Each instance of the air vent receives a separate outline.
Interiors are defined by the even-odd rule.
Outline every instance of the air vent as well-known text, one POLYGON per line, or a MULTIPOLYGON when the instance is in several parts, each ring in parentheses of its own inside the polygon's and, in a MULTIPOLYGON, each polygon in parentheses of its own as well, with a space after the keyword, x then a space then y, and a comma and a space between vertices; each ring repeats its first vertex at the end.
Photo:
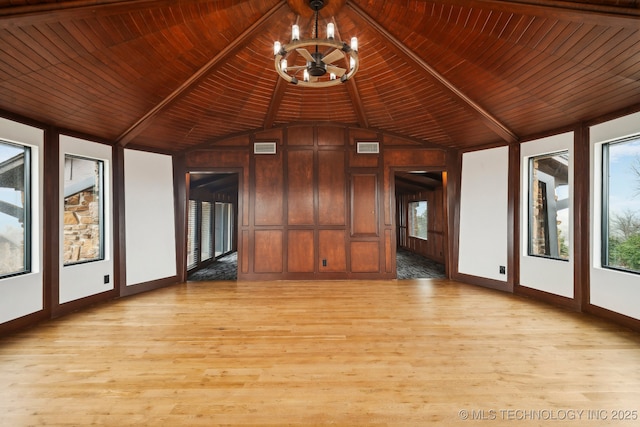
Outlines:
POLYGON ((357 153, 366 154, 374 154, 379 153, 379 143, 377 142, 358 142, 357 145, 357 153))
POLYGON ((274 142, 256 142, 258 143, 254 143, 254 154, 276 154, 276 143, 274 142))

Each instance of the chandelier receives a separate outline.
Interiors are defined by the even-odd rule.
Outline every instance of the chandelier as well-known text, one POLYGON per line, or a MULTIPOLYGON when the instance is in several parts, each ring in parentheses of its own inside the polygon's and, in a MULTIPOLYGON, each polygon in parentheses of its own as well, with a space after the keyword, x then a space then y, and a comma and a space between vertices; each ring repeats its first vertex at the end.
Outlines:
POLYGON ((324 0, 309 0, 309 6, 315 13, 315 38, 309 39, 300 39, 300 32, 298 24, 292 26, 291 42, 283 45, 278 40, 274 44, 274 63, 276 71, 284 80, 297 85, 307 87, 327 87, 346 82, 357 72, 359 66, 358 49, 358 42, 356 37, 351 37, 351 46, 335 38, 335 25, 331 22, 327 24, 326 38, 318 39, 318 12, 324 5, 324 0), (296 65, 295 60, 299 56, 306 60, 306 65, 296 65), (346 63, 346 67, 337 66, 341 60, 346 63), (308 47, 312 49, 310 53, 308 47))

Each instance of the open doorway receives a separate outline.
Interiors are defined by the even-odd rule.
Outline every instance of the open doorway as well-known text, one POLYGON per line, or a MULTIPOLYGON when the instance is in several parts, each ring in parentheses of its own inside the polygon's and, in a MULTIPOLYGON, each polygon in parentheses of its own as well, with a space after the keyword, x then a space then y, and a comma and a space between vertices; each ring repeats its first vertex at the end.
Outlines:
POLYGON ((446 236, 444 200, 443 173, 439 171, 396 171, 394 175, 396 208, 396 270, 398 279, 429 278, 445 278, 445 248, 446 236))
POLYGON ((237 223, 239 174, 234 172, 190 172, 189 177, 188 206, 187 219, 187 279, 191 281, 232 280, 237 280, 237 223))

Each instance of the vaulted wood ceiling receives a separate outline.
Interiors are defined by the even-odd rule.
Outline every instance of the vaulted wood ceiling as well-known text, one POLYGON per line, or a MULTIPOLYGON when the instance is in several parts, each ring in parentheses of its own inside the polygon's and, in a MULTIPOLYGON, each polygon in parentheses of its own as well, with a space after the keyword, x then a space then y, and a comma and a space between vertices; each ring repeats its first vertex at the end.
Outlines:
POLYGON ((282 81, 273 69, 273 40, 287 41, 292 23, 298 21, 304 34, 310 34, 313 18, 305 0, 184 0, 66 1, 0 0, 0 110, 123 145, 173 152, 214 144, 226 136, 298 122, 329 122, 377 129, 445 147, 463 148, 517 140, 640 104, 640 2, 635 0, 565 1, 537 0, 508 1, 488 0, 326 0, 327 5, 320 13, 321 24, 333 20, 342 39, 358 36, 361 67, 355 78, 344 84, 327 89, 303 88, 282 81))

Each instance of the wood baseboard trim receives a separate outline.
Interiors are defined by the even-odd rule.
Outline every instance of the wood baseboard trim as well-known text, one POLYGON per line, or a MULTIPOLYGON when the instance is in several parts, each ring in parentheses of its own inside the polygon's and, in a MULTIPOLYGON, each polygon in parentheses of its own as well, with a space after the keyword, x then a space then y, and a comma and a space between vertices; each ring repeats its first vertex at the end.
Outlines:
POLYGON ((18 332, 27 328, 35 326, 42 321, 50 319, 50 313, 47 312, 47 310, 41 310, 36 312, 8 321, 4 323, 0 324, 0 337, 8 336, 9 335, 18 332))
POLYGON ((125 286, 121 288, 120 295, 122 297, 129 296, 165 287, 180 283, 178 276, 172 276, 165 278, 151 281, 129 286, 125 286))
POLYGON ((532 288, 520 285, 514 285, 514 294, 529 297, 552 305, 570 309, 574 311, 580 311, 580 302, 574 298, 570 298, 558 295, 532 288))
POLYGON ((481 277, 477 276, 469 275, 461 273, 455 273, 452 279, 458 281, 469 284, 476 285, 492 289, 513 293, 513 287, 510 283, 481 277))
POLYGON ((603 319, 611 321, 617 324, 630 329, 640 332, 640 319, 636 319, 601 307, 590 304, 588 304, 583 308, 583 312, 596 316, 603 319))
POLYGON ((85 308, 92 305, 108 301, 118 297, 116 289, 111 290, 75 300, 60 304, 56 304, 52 307, 51 318, 56 318, 85 308))

